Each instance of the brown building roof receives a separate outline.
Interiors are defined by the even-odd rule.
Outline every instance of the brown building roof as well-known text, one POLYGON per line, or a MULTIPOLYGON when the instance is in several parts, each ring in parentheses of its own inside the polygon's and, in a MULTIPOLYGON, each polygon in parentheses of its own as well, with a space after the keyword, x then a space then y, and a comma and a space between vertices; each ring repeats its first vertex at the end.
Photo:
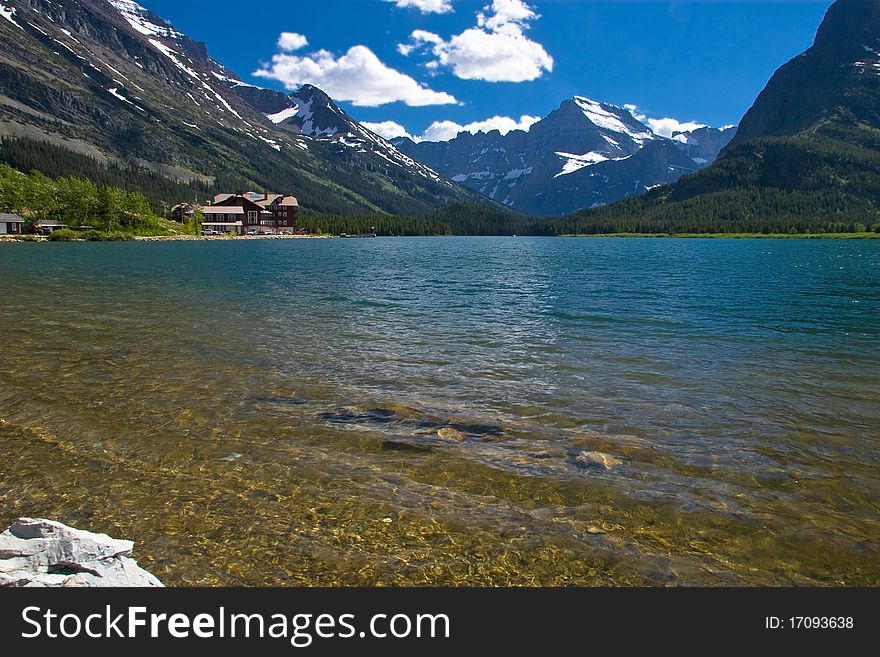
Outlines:
POLYGON ((241 194, 219 194, 214 197, 213 201, 213 205, 222 205, 236 199, 242 199, 259 206, 264 209, 274 205, 281 207, 298 207, 298 201, 296 197, 279 194, 257 194, 252 192, 241 194))
POLYGON ((215 205, 213 206, 207 206, 202 209, 203 214, 207 215, 212 214, 245 214, 245 209, 240 206, 219 206, 215 205))

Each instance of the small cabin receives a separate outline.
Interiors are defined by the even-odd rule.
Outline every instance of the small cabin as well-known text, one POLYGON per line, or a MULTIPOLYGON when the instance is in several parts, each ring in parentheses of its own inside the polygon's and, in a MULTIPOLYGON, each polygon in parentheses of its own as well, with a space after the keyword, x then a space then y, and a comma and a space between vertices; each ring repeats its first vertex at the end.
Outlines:
POLYGON ((181 203, 171 208, 171 219, 176 222, 183 223, 194 220, 196 213, 196 206, 189 203, 181 203))
POLYGON ((0 235, 20 235, 22 231, 22 227, 25 221, 23 218, 15 214, 0 214, 0 235))

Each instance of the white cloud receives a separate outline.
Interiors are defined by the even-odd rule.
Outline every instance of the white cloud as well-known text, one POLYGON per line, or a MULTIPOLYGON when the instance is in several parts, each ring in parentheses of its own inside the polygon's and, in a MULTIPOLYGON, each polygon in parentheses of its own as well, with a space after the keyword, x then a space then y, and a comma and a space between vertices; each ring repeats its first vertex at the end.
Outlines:
POLYGON ((398 8, 413 8, 418 9, 421 13, 426 14, 434 13, 441 14, 452 12, 453 10, 450 0, 386 0, 386 2, 394 2, 398 8))
POLYGON ((647 116, 639 110, 637 105, 631 104, 626 104, 622 107, 627 110, 640 122, 645 123, 647 119, 647 116))
POLYGON ((302 49, 308 45, 308 41, 305 36, 297 33, 285 32, 280 35, 278 42, 278 48, 283 51, 291 52, 302 49))
POLYGON ((687 132, 701 128, 706 127, 705 124, 690 122, 681 122, 673 118, 668 118, 656 119, 649 118, 647 121, 648 126, 657 134, 667 137, 671 137, 675 132, 687 132))
POLYGON ((528 38, 525 33, 531 21, 540 17, 522 0, 495 0, 477 15, 477 26, 451 37, 448 41, 436 34, 421 30, 414 31, 411 35, 411 43, 398 45, 398 51, 407 56, 417 49, 423 48, 430 52, 435 58, 426 65, 432 69, 447 67, 460 79, 496 82, 522 82, 534 80, 553 70, 554 62, 542 45, 528 38))
POLYGON ((529 21, 539 18, 536 13, 522 0, 494 0, 492 4, 485 8, 484 12, 493 12, 488 16, 482 12, 478 14, 478 26, 492 30, 497 30, 510 24, 517 24, 522 27, 529 21))
POLYGON ((701 128, 707 125, 694 122, 682 122, 676 119, 668 117, 659 119, 651 118, 639 110, 636 105, 628 104, 623 107, 630 111, 637 120, 647 125, 654 133, 669 138, 671 138, 675 132, 687 132, 701 128))
POLYGON ((461 132, 469 132, 473 134, 480 132, 489 132, 493 130, 499 130, 503 135, 515 130, 521 130, 528 131, 530 127, 539 121, 541 117, 524 116, 517 121, 509 117, 496 116, 483 121, 475 122, 465 125, 461 125, 451 121, 438 121, 431 124, 420 139, 426 141, 447 141, 455 137, 461 132))
POLYGON ((361 122, 361 125, 376 134, 386 139, 391 139, 401 137, 413 138, 403 126, 393 121, 386 121, 379 123, 361 122))
POLYGON ((387 66, 367 46, 355 45, 340 57, 323 49, 303 56, 284 53, 274 54, 271 63, 254 72, 255 76, 281 81, 288 89, 296 89, 299 85, 307 83, 315 85, 338 101, 351 101, 354 105, 372 107, 399 101, 411 106, 454 104, 457 99, 448 93, 435 91, 421 84, 409 76, 387 66))
POLYGON ((485 120, 462 125, 452 121, 436 121, 429 126, 421 136, 411 135, 405 127, 393 121, 386 121, 378 123, 362 122, 361 124, 369 130, 386 139, 393 139, 399 137, 406 137, 416 142, 429 141, 435 142, 448 141, 454 138, 461 132, 469 132, 473 134, 498 130, 503 134, 516 130, 528 131, 530 127, 539 121, 541 117, 524 115, 518 121, 509 117, 496 116, 485 120))
POLYGON ((447 141, 452 139, 462 132, 469 132, 473 134, 480 132, 489 132, 493 130, 499 130, 503 135, 515 130, 529 131, 530 127, 539 121, 540 117, 523 115, 518 121, 509 117, 496 116, 485 120, 462 125, 452 121, 437 121, 431 124, 420 137, 416 137, 414 141, 447 141))

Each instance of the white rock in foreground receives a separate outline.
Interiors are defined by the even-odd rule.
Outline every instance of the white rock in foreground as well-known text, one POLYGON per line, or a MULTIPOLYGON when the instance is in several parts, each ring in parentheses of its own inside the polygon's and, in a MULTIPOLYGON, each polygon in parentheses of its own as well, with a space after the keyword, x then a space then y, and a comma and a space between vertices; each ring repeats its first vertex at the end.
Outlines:
POLYGON ((0 586, 23 587, 163 587, 162 583, 153 575, 139 567, 131 556, 134 545, 131 541, 114 539, 106 535, 75 529, 61 523, 47 520, 24 518, 18 520, 0 535, 0 586))

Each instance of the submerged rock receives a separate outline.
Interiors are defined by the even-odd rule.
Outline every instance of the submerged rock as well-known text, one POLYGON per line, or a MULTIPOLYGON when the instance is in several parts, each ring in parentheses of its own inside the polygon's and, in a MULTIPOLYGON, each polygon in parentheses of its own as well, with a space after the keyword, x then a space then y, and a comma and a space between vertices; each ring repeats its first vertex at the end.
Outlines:
POLYGON ((454 428, 448 427, 444 427, 437 430, 436 435, 442 440, 460 442, 462 442, 466 437, 464 433, 454 428))
POLYGON ((134 545, 131 541, 114 539, 106 535, 75 529, 61 523, 47 520, 24 518, 18 520, 0 535, 0 586, 23 587, 162 587, 163 585, 155 576, 139 567, 131 557, 134 545))
POLYGON ((624 462, 608 454, 596 451, 589 452, 585 451, 578 455, 575 459, 580 466, 587 468, 591 468, 603 470, 609 470, 617 465, 620 465, 624 462))
POLYGON ((383 450, 400 452, 427 453, 433 451, 430 446, 414 444, 395 440, 387 440, 382 442, 381 447, 383 450))

